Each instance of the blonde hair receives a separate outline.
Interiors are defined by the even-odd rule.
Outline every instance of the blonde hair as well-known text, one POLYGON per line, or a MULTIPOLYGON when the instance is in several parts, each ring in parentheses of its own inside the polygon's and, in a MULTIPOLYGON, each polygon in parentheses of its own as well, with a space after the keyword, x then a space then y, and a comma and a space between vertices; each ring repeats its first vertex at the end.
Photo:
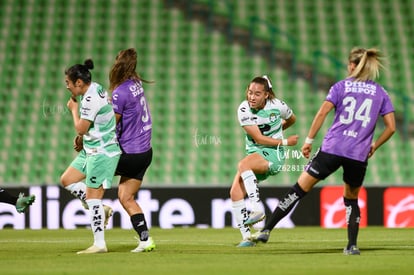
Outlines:
POLYGON ((353 77, 356 81, 360 81, 373 80, 379 77, 379 71, 384 68, 383 64, 382 64, 384 57, 381 52, 377 49, 373 48, 368 49, 360 48, 355 48, 351 50, 348 59, 349 63, 354 63, 356 66, 354 70, 350 73, 349 77, 353 77))

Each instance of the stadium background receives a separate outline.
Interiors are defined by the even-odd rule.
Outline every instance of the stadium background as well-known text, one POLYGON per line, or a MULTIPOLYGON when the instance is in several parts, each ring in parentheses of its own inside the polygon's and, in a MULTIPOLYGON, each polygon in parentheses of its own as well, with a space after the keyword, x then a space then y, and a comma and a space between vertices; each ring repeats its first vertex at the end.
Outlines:
MULTIPOLYGON (((254 76, 267 74, 272 78, 276 94, 290 105, 298 117, 297 122, 286 134, 300 134, 302 144, 312 119, 331 84, 346 75, 346 57, 353 46, 377 47, 384 51, 389 61, 388 69, 382 73, 379 82, 387 88, 394 102, 398 124, 397 134, 371 158, 365 187, 412 186, 414 181, 412 169, 413 127, 414 4, 408 0, 335 1, 323 0, 259 0, 255 1, 205 0, 131 0, 127 1, 71 0, 0 0, 0 113, 2 117, 0 124, 0 186, 7 187, 58 186, 60 176, 75 155, 71 144, 75 134, 66 104, 69 95, 64 84, 64 69, 87 58, 94 59, 93 80, 108 86, 108 74, 112 63, 119 50, 131 47, 137 48, 139 56, 138 70, 142 77, 156 82, 144 86, 153 117, 153 137, 154 159, 145 179, 145 187, 171 188, 216 187, 229 188, 238 162, 244 156, 244 135, 237 122, 236 109, 244 97, 245 87, 254 76)), ((289 151, 285 171, 263 183, 267 187, 288 187, 295 181, 306 159, 297 155, 299 145, 289 151)), ((325 181, 325 185, 341 185, 341 174, 337 174, 325 181)), ((320 143, 323 131, 329 126, 327 122, 316 140, 316 146, 320 143)))

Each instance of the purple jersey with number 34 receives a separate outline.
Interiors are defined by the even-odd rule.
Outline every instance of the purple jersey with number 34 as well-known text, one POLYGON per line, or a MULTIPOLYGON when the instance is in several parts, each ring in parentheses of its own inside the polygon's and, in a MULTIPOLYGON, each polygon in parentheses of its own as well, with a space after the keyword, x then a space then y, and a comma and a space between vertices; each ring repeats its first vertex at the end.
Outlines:
POLYGON ((373 138, 376 123, 379 117, 395 111, 388 94, 382 86, 370 80, 362 82, 356 81, 350 78, 335 83, 331 88, 325 100, 332 103, 335 107, 335 115, 333 123, 325 137, 321 146, 321 150, 328 153, 341 156, 360 161, 366 161, 373 138))

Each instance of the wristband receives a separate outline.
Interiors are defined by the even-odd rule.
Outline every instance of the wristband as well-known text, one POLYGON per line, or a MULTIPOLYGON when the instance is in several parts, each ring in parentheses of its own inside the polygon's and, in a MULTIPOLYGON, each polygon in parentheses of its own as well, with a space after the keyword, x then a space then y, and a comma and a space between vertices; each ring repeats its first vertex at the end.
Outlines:
POLYGON ((310 144, 312 144, 314 140, 314 139, 307 137, 306 136, 305 143, 310 144))
POLYGON ((282 144, 283 146, 287 146, 288 144, 288 140, 286 139, 282 139, 282 144))

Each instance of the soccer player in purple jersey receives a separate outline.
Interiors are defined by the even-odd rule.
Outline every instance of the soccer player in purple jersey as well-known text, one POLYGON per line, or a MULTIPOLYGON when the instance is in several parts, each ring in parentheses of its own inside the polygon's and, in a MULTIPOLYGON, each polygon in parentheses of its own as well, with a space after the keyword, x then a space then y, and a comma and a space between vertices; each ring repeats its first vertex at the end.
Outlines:
POLYGON ((292 209, 319 181, 324 179, 336 171, 341 166, 343 170, 344 192, 344 202, 346 209, 346 215, 348 239, 348 243, 343 252, 347 255, 360 255, 357 245, 357 238, 359 229, 360 211, 358 204, 358 195, 366 173, 368 158, 372 157, 375 151, 391 137, 396 130, 393 105, 387 93, 382 86, 373 81, 379 76, 379 71, 383 66, 381 62, 382 57, 380 52, 376 49, 353 48, 349 55, 348 62, 348 77, 334 84, 331 88, 325 100, 322 104, 313 121, 302 149, 304 156, 308 158, 312 148, 312 143, 330 111, 335 110, 335 116, 332 124, 324 138, 320 148, 311 159, 306 168, 299 177, 297 182, 280 202, 274 211, 262 230, 252 235, 254 241, 268 242, 270 232, 279 221, 289 213, 292 209), (385 127, 376 140, 372 143, 376 122, 382 116, 385 127))
POLYGON ((149 108, 144 93, 142 83, 147 81, 143 80, 136 72, 137 58, 136 49, 130 48, 119 52, 109 74, 110 86, 112 92, 112 102, 116 117, 117 126, 116 130, 119 143, 122 150, 122 154, 115 174, 120 176, 118 195, 120 202, 130 217, 132 225, 139 237, 139 244, 132 252, 147 252, 151 251, 155 248, 155 244, 153 240, 149 235, 149 231, 142 208, 136 201, 135 198, 141 186, 144 175, 152 160, 152 148, 151 144, 152 128, 152 122, 149 108))

